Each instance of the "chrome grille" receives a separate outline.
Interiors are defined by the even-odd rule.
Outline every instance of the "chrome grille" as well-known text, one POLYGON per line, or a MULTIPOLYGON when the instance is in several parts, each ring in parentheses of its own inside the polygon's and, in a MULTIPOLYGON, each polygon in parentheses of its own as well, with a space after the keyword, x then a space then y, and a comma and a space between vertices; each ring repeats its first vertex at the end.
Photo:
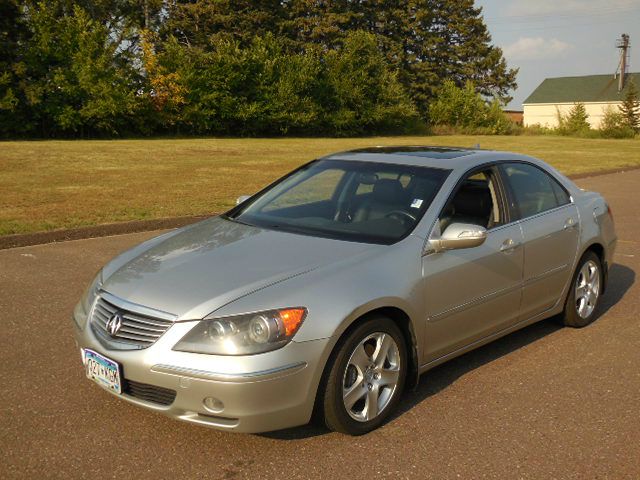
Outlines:
POLYGON ((157 341, 174 322, 167 320, 132 312, 121 308, 100 297, 97 301, 93 308, 91 326, 100 339, 107 342, 109 346, 117 348, 128 348, 139 349, 148 347, 157 341), (122 319, 122 325, 119 331, 115 335, 111 335, 106 328, 107 322, 116 312, 120 312, 122 319))

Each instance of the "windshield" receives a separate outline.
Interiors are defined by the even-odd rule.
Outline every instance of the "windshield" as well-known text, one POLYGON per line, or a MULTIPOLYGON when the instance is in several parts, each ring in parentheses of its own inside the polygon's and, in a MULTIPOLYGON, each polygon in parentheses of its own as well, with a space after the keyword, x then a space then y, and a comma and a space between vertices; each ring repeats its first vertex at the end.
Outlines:
POLYGON ((240 222, 260 227, 347 240, 389 244, 399 240, 410 233, 429 206, 448 174, 449 170, 379 163, 333 160, 319 160, 302 167, 261 193, 228 213, 227 217, 240 222))

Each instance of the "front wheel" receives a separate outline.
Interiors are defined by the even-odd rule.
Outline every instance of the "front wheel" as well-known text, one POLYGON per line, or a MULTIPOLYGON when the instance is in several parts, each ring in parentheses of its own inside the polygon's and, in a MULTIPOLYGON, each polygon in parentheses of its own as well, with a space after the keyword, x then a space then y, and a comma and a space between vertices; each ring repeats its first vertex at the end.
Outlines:
POLYGON ((589 324, 595 320, 595 312, 601 296, 603 281, 603 276, 602 265, 597 255, 589 250, 581 259, 576 270, 564 310, 563 319, 565 325, 573 327, 583 327, 589 324))
POLYGON ((407 368, 407 350, 403 334, 395 323, 388 318, 380 316, 372 318, 354 329, 338 344, 337 351, 329 368, 322 400, 325 424, 332 430, 352 435, 364 434, 380 426, 396 407, 403 389, 407 368))

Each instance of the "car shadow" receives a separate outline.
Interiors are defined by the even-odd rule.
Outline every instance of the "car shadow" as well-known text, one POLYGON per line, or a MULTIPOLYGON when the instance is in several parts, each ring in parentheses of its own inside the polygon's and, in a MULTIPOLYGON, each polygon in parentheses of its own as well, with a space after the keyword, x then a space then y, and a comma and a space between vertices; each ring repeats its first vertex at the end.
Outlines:
MULTIPOLYGON (((439 392, 453 383, 459 378, 467 373, 496 360, 563 328, 560 316, 556 316, 533 324, 447 362, 431 370, 421 377, 419 383, 413 392, 407 392, 393 418, 400 416, 428 397, 439 392)), ((609 274, 609 283, 598 307, 596 322, 623 298, 635 282, 635 271, 623 265, 613 264, 609 274)))
POLYGON ((626 266, 616 263, 611 266, 609 273, 609 278, 607 287, 605 293, 602 298, 599 307, 599 318, 606 313, 621 300, 635 282, 636 274, 634 270, 626 266))
MULTIPOLYGON (((390 421, 403 415, 425 399, 443 390, 467 373, 496 360, 563 328, 559 315, 533 324, 438 366, 421 376, 419 383, 413 390, 406 391, 395 413, 391 416, 390 421)), ((602 317, 606 312, 620 301, 635 282, 635 272, 628 267, 615 263, 611 268, 607 290, 600 303, 598 317, 602 317)), ((328 429, 312 423, 304 426, 267 433, 258 435, 267 438, 281 440, 295 440, 313 437, 330 433, 328 429)))
POLYGON ((399 417, 427 398, 443 390, 454 383, 457 379, 474 370, 514 352, 521 348, 545 337, 563 328, 560 322, 560 318, 556 316, 536 323, 508 335, 453 359, 434 368, 421 376, 419 383, 414 390, 406 393, 393 418, 399 417))

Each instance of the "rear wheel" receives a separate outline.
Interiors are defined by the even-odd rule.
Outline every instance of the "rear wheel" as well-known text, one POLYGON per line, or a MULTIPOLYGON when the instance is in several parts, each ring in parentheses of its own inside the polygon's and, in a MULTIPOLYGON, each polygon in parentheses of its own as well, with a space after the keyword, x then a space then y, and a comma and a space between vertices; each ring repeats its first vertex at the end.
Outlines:
POLYGON ((563 320, 565 325, 573 327, 583 327, 589 324, 595 320, 595 312, 601 296, 603 281, 603 274, 601 262, 597 255, 593 251, 588 251, 581 259, 576 270, 564 310, 563 320))
POLYGON ((364 434, 380 426, 396 407, 403 389, 407 368, 407 350, 403 334, 393 321, 385 317, 380 316, 372 318, 354 329, 341 340, 329 368, 322 400, 325 424, 332 430, 353 435, 364 434))

